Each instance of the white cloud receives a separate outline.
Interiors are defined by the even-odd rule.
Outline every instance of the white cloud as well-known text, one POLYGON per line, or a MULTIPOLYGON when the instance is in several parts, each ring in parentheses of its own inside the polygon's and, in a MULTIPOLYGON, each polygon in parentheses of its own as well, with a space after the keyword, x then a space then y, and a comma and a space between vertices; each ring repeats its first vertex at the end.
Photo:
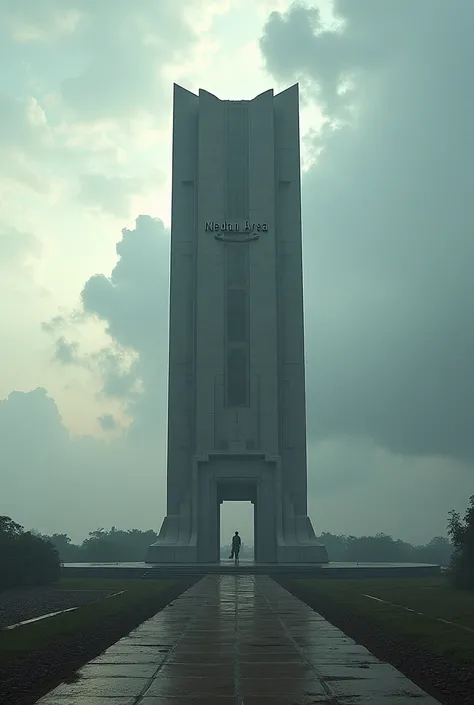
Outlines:
POLYGON ((14 276, 19 276, 19 269, 24 271, 31 259, 39 257, 41 253, 41 245, 36 237, 32 233, 19 231, 15 228, 0 222, 0 270, 4 273, 14 267, 14 276))
POLYGON ((132 208, 133 197, 140 194, 154 186, 156 187, 162 179, 151 173, 142 178, 134 177, 110 177, 96 173, 84 174, 80 179, 80 189, 79 198, 86 205, 96 210, 112 214, 119 217, 129 217, 132 208))

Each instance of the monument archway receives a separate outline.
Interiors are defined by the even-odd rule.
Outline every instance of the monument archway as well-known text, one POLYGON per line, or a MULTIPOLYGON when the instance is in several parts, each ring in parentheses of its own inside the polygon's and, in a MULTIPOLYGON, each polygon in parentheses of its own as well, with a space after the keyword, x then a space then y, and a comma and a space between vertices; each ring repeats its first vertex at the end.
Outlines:
POLYGON ((254 555, 255 561, 266 563, 277 563, 277 521, 275 488, 275 463, 267 463, 264 459, 215 457, 199 466, 199 496, 197 510, 197 562, 217 562, 220 558, 220 509, 223 501, 250 501, 254 508, 254 555))
POLYGON ((254 530, 256 501, 251 500, 223 500, 220 504, 220 560, 227 564, 231 551, 231 544, 235 531, 238 531, 242 542, 240 556, 240 560, 246 562, 255 561, 254 530))

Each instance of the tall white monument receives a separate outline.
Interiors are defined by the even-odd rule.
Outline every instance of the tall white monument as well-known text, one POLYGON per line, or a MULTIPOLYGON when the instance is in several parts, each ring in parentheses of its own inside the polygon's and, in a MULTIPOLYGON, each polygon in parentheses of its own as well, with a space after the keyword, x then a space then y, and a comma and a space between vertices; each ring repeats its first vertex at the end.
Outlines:
POLYGON ((307 461, 304 348, 298 85, 275 96, 271 89, 249 101, 224 101, 202 89, 198 96, 176 85, 174 89, 168 433, 167 512, 157 542, 150 547, 146 561, 160 563, 214 562, 219 560, 220 503, 227 500, 252 501, 255 510, 254 539, 256 561, 267 563, 327 562, 327 550, 317 542, 307 511, 307 461))

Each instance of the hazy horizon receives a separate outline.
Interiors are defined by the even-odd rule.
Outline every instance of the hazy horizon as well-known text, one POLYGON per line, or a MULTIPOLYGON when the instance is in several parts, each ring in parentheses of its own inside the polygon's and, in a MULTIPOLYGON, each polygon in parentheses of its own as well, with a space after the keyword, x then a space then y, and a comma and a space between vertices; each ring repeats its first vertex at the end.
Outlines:
MULTIPOLYGON (((329 0, 293 4, 284 0, 159 0, 101 2, 0 0, 0 29, 4 59, 0 73, 0 292, 4 304, 0 309, 0 513, 43 533, 67 533, 77 542, 99 527, 160 529, 166 506, 166 422, 172 82, 196 92, 201 86, 223 99, 251 98, 265 90, 300 83, 303 172, 303 215, 310 515, 316 532, 362 535, 383 532, 418 545, 445 533, 449 510, 464 511, 474 490, 474 283, 473 142, 474 97, 468 87, 474 55, 471 33, 474 6, 461 0, 382 3, 378 0, 329 0)), ((224 507, 222 533, 252 535, 251 506, 224 507)))

